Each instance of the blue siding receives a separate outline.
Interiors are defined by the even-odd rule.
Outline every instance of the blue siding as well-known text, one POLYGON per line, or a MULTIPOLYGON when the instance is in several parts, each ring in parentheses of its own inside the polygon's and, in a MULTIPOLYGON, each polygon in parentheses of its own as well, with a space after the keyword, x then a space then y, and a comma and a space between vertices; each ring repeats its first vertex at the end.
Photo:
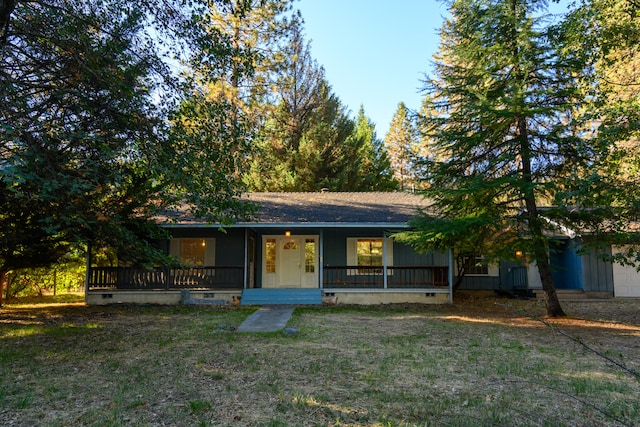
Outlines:
MULTIPOLYGON (((500 277, 484 276, 465 276, 459 288, 459 289, 464 290, 497 290, 501 289, 500 277)), ((454 284, 457 280, 457 275, 454 279, 454 284)))
MULTIPOLYGON (((593 251, 581 256, 582 260, 584 287, 585 292, 601 292, 613 294, 614 290, 613 277, 613 267, 611 262, 603 260, 598 253, 593 251)), ((609 249, 602 255, 611 255, 611 250, 609 249)))
POLYGON ((378 237, 382 238, 384 235, 384 230, 380 229, 373 229, 353 228, 345 229, 342 228, 338 229, 327 229, 323 230, 324 249, 324 265, 329 266, 347 266, 347 238, 352 237, 378 237))
MULTIPOLYGON (((226 232, 221 232, 216 228, 211 228, 183 228, 171 229, 170 231, 173 238, 216 238, 215 259, 215 266, 242 266, 244 262, 245 229, 227 229, 226 232)), ((167 242, 167 251, 169 246, 167 242)))
POLYGON ((520 262, 506 261, 500 262, 500 290, 524 290, 528 288, 528 267, 520 262))
MULTIPOLYGON (((351 229, 327 229, 323 231, 324 245, 324 264, 330 266, 343 266, 347 265, 347 248, 346 246, 347 238, 360 237, 383 237, 385 230, 381 229, 370 229, 355 228, 351 229)), ((417 253, 414 249, 407 245, 394 241, 393 248, 393 265, 398 267, 403 266, 447 266, 447 252, 438 252, 423 254, 417 253)))
POLYGON ((225 233, 219 233, 216 237, 216 265, 223 266, 239 266, 244 265, 245 257, 244 253, 245 241, 245 230, 241 229, 230 229, 225 233))
POLYGON ((584 290, 582 258, 577 253, 577 248, 574 241, 561 241, 552 249, 550 257, 552 272, 556 289, 565 290, 584 290))
POLYGON ((411 247, 402 243, 394 242, 394 266, 447 266, 448 262, 448 257, 447 253, 442 251, 426 253, 427 254, 419 254, 411 247))

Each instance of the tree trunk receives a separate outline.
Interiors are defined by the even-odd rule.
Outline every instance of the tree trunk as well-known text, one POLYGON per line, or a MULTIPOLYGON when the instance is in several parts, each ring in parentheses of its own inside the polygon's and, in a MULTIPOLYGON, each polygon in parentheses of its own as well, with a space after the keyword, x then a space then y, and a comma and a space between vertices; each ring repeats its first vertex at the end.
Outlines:
POLYGON ((517 121, 518 135, 520 139, 521 145, 522 178, 525 183, 523 187, 523 197, 525 205, 529 231, 533 242, 534 254, 534 258, 537 264, 545 297, 547 316, 552 317, 564 317, 565 314, 559 303, 549 262, 547 245, 537 207, 532 176, 530 143, 528 137, 528 130, 527 123, 524 117, 520 117, 517 121))
POLYGON ((547 257, 547 251, 536 251, 535 257, 538 268, 542 286, 544 293, 544 297, 547 314, 550 317, 562 317, 566 316, 560 304, 555 287, 551 269, 547 257))
MULTIPOLYGON (((548 317, 563 317, 565 314, 560 305, 555 288, 554 282, 548 257, 547 243, 544 237, 543 230, 531 184, 525 192, 524 199, 527 213, 529 232, 533 241, 534 253, 534 258, 537 264, 542 285, 545 296, 545 302, 548 317)), ((530 176, 530 161, 527 156, 523 156, 523 168, 524 176, 530 176)))
POLYGON ((6 44, 8 36, 10 22, 10 18, 15 8, 16 4, 16 0, 0 0, 0 48, 6 44))

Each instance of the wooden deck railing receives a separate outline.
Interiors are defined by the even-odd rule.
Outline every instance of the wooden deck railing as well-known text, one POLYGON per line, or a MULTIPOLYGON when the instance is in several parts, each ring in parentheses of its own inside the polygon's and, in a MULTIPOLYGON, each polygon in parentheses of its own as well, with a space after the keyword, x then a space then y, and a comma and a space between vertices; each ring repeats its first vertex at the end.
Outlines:
MULTIPOLYGON (((231 266, 219 267, 215 266, 180 269, 144 269, 121 267, 91 267, 89 271, 89 291, 106 290, 165 290, 188 289, 243 289, 244 275, 244 266, 231 266)), ((448 286, 447 266, 395 266, 387 268, 387 289, 411 289, 440 288, 448 286)), ((323 288, 349 288, 384 289, 383 269, 379 267, 345 266, 325 266, 323 272, 323 288)))
MULTIPOLYGON (((438 288, 448 286, 448 266, 389 266, 387 270, 387 289, 438 288)), ((380 289, 384 288, 383 270, 380 266, 373 267, 351 266, 325 266, 323 270, 323 288, 359 288, 380 289)))
POLYGON ((240 266, 226 266, 224 267, 198 267, 183 269, 142 269, 122 267, 91 267, 89 271, 89 290, 160 290, 183 289, 243 289, 244 267, 240 266))

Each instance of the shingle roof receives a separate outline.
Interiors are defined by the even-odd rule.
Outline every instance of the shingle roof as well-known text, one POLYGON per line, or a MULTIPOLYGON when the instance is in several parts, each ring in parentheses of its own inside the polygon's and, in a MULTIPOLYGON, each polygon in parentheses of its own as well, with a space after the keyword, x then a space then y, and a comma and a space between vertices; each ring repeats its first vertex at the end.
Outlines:
POLYGON ((249 193, 246 198, 262 207, 257 212, 257 222, 262 223, 391 223, 403 224, 416 214, 417 208, 427 208, 427 203, 423 197, 412 193, 398 192, 290 192, 286 193, 249 193))
MULTIPOLYGON (((248 193, 242 198, 259 206, 254 219, 247 222, 239 222, 238 225, 274 226, 280 224, 305 226, 306 225, 373 225, 378 224, 395 225, 402 225, 407 223, 411 217, 415 215, 420 208, 425 209, 430 203, 420 195, 403 192, 262 192, 260 193, 248 193)), ((174 224, 198 226, 204 224, 184 213, 175 212, 169 216, 173 218, 174 224)))

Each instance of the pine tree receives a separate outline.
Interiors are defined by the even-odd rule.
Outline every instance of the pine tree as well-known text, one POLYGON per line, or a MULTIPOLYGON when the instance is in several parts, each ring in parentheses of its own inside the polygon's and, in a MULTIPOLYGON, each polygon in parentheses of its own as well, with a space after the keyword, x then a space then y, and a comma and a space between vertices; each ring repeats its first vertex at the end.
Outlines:
POLYGON ((257 149, 243 178, 249 189, 255 191, 315 191, 325 188, 335 191, 362 191, 374 188, 390 188, 394 185, 389 180, 385 157, 373 135, 359 134, 356 125, 337 96, 332 91, 324 76, 324 71, 312 57, 309 44, 305 41, 300 27, 292 33, 286 53, 287 61, 279 77, 278 90, 279 100, 270 114, 256 140, 257 149))
POLYGON ((410 112, 402 101, 398 106, 396 111, 392 119, 389 130, 385 138, 385 146, 388 152, 390 161, 395 173, 395 178, 399 181, 401 189, 405 189, 410 188, 416 184, 414 169, 415 161, 417 154, 418 135, 416 127, 410 112))
POLYGON ((602 254, 608 254, 612 244, 624 246, 625 250, 616 254, 612 259, 620 263, 636 265, 640 263, 639 235, 631 224, 635 223, 640 213, 640 106, 640 31, 640 4, 623 0, 590 0, 580 4, 559 27, 568 44, 563 55, 577 58, 584 63, 583 71, 579 73, 585 106, 572 119, 592 151, 589 161, 572 174, 565 187, 556 197, 555 204, 574 215, 567 215, 571 227, 590 231, 581 238, 586 246, 595 248, 602 254))
MULTIPOLYGON (((0 234, 0 289, 6 271, 48 265, 60 258, 72 247, 86 247, 88 243, 115 248, 122 259, 132 263, 160 263, 164 258, 152 239, 164 235, 153 219, 159 210, 181 205, 186 195, 198 206, 196 213, 213 222, 227 222, 242 212, 236 198, 237 186, 221 168, 195 167, 212 140, 169 130, 169 113, 185 95, 185 88, 168 64, 167 54, 180 54, 182 45, 188 45, 190 54, 198 56, 209 41, 197 24, 203 2, 175 0, 128 2, 117 0, 53 0, 48 2, 0 1, 0 234)), ((209 56, 211 66, 229 62, 233 52, 221 43, 209 56)), ((210 128, 209 138, 226 138, 226 129, 210 128)))
POLYGON ((549 258, 549 249, 553 242, 549 237, 556 229, 540 210, 540 205, 549 203, 566 182, 566 176, 589 159, 591 151, 580 143, 567 121, 581 100, 574 77, 581 68, 558 53, 561 47, 553 44, 553 36, 538 20, 543 2, 526 0, 454 0, 451 4, 451 15, 442 28, 440 49, 436 57, 436 72, 427 87, 431 102, 429 110, 436 111, 420 125, 434 141, 435 157, 431 169, 432 186, 424 193, 434 200, 434 216, 423 216, 415 222, 422 231, 403 235, 406 240, 421 248, 454 247, 459 251, 482 253, 489 262, 514 258, 515 250, 523 250, 539 269, 548 316, 564 316, 556 293, 549 258))
POLYGON ((424 99, 416 118, 416 125, 419 141, 415 148, 413 164, 413 173, 415 176, 417 189, 427 189, 431 184, 431 167, 435 161, 445 161, 442 156, 437 154, 438 149, 432 137, 430 136, 428 127, 424 127, 429 123, 432 122, 439 113, 433 110, 433 102, 428 94, 424 99))
POLYGON ((210 2, 208 9, 199 22, 204 31, 200 37, 211 40, 202 42, 203 48, 193 56, 192 67, 194 74, 205 88, 211 98, 228 102, 240 110, 253 126, 259 125, 265 114, 264 109, 273 104, 276 82, 287 55, 285 51, 289 39, 301 24, 300 12, 294 12, 290 0, 232 0, 223 2, 210 2), (231 49, 232 55, 225 57, 218 55, 221 45, 231 49))
POLYGON ((73 244, 85 244, 91 240, 111 241, 118 249, 138 255, 145 254, 149 239, 140 235, 154 228, 144 221, 156 210, 148 196, 159 189, 152 182, 156 156, 162 150, 161 137, 157 131, 162 128, 161 113, 151 102, 152 92, 166 76, 161 62, 154 48, 140 36, 143 11, 136 7, 114 13, 118 5, 111 1, 88 3, 69 0, 43 4, 28 2, 3 2, 0 11, 2 25, 0 36, 0 219, 0 295, 6 272, 23 268, 46 266, 61 258, 73 244))
POLYGON ((299 167, 296 162, 300 160, 299 152, 304 133, 312 126, 311 119, 314 111, 319 108, 321 90, 325 82, 323 69, 312 58, 309 45, 305 43, 301 28, 296 26, 284 51, 285 61, 277 77, 277 85, 276 100, 273 108, 266 117, 265 125, 257 136, 255 153, 250 163, 249 171, 243 178, 249 189, 255 191, 302 191, 301 179, 297 171, 299 167))
POLYGON ((398 183, 394 177, 394 171, 392 167, 383 141, 377 138, 375 130, 375 125, 365 114, 364 106, 361 106, 356 117, 354 130, 350 138, 352 142, 357 147, 357 154, 358 168, 353 170, 353 176, 349 179, 350 185, 354 190, 363 191, 388 191, 397 189, 398 183))

